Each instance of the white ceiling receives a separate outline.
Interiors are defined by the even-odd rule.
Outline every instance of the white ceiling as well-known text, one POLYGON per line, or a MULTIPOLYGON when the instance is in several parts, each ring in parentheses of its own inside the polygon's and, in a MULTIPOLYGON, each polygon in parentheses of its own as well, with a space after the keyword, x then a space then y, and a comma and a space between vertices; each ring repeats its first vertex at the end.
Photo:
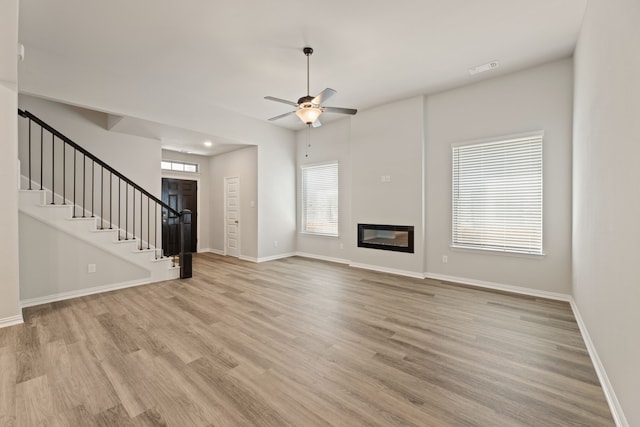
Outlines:
MULTIPOLYGON (((311 45, 315 51, 311 59, 311 95, 329 87, 339 91, 326 105, 365 109, 391 101, 461 85, 573 54, 587 0, 325 0, 313 3, 290 0, 135 0, 88 1, 84 0, 20 0, 19 41, 26 46, 26 64, 30 51, 47 53, 43 58, 64 58, 79 75, 59 77, 55 73, 30 75, 28 93, 74 103, 63 95, 77 84, 93 81, 118 99, 118 104, 102 105, 101 98, 84 97, 81 106, 124 116, 129 104, 151 111, 161 107, 166 114, 178 117, 186 112, 210 111, 211 107, 261 120, 289 111, 291 107, 262 99, 266 94, 295 101, 306 93, 306 60, 301 48, 311 45), (498 69, 471 77, 467 69, 495 60, 501 62, 498 69)), ((154 120, 138 123, 132 114, 121 130, 140 134, 137 124, 174 149, 196 152, 200 143, 193 133, 181 147, 180 131, 166 126, 151 130, 154 120)), ((295 115, 273 123, 293 130, 303 126, 295 115)), ((222 133, 202 136, 222 145, 233 141, 222 133)), ((343 116, 326 113, 321 118, 324 123, 343 116)))

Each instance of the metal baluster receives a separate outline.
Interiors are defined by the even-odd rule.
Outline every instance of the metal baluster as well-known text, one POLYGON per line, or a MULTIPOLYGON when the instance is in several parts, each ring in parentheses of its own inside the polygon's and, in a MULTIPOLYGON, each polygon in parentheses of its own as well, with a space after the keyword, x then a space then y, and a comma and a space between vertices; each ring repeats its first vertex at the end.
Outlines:
POLYGON ((125 240, 128 240, 128 182, 125 182, 126 186, 125 193, 125 240))
POLYGON ((94 212, 95 212, 94 207, 94 196, 95 192, 94 187, 95 174, 94 171, 95 161, 92 160, 92 165, 91 172, 92 176, 91 183, 91 218, 95 217, 94 212))
POLYGON ((63 180, 63 197, 62 204, 66 206, 66 143, 63 139, 62 149, 63 148, 62 153, 63 151, 63 164, 62 168, 63 180))
POLYGON ((157 211, 158 203, 154 202, 155 209, 154 220, 154 245, 155 249, 154 251, 155 255, 155 259, 158 259, 158 255, 157 236, 157 219, 158 219, 157 215, 157 211))
POLYGON ((150 249, 150 199, 147 195, 147 209, 148 213, 147 218, 147 249, 150 249))
POLYGON ((86 180, 86 154, 83 153, 83 183, 82 187, 83 199, 83 213, 82 217, 85 218, 86 216, 86 184, 85 186, 86 180))
POLYGON ((77 155, 77 151, 74 147, 74 158, 73 165, 74 163, 73 170, 73 218, 76 218, 76 180, 77 170, 76 163, 77 155))
POLYGON ((43 190, 43 131, 43 127, 41 127, 40 138, 40 158, 41 156, 40 163, 40 179, 41 183, 40 186, 40 190, 43 190))
POLYGON ((132 231, 133 239, 135 239, 136 238, 135 233, 135 188, 133 188, 132 210, 132 231))
POLYGON ((30 190, 32 190, 32 183, 31 162, 31 156, 32 158, 31 150, 32 152, 31 143, 31 134, 32 122, 31 118, 29 118, 29 122, 28 135, 29 139, 28 144, 28 156, 29 154, 28 163, 28 173, 29 177, 28 188, 30 190))
POLYGON ((55 137, 53 133, 52 134, 52 191, 52 200, 51 204, 55 206, 55 148, 54 143, 55 137))
POLYGON ((143 248, 143 195, 141 191, 140 202, 141 202, 140 211, 140 240, 139 249, 142 250, 143 248))
POLYGON ((103 184, 104 176, 104 166, 102 166, 101 169, 101 191, 100 212, 100 229, 103 230, 104 228, 103 206, 103 202, 104 196, 103 194, 104 190, 104 182, 103 184))
POLYGON ((121 178, 118 178, 118 229, 118 239, 120 242, 121 238, 121 178))
POLYGON ((172 258, 172 263, 175 268, 176 264, 176 252, 175 254, 176 249, 176 245, 177 239, 176 235, 180 236, 179 235, 179 231, 176 231, 176 229, 175 224, 171 224, 175 226, 171 227, 169 227, 171 236, 172 248, 171 246, 172 258))
POLYGON ((109 185, 109 218, 110 224, 109 229, 113 229, 112 224, 112 183, 113 175, 111 171, 110 170, 109 185))

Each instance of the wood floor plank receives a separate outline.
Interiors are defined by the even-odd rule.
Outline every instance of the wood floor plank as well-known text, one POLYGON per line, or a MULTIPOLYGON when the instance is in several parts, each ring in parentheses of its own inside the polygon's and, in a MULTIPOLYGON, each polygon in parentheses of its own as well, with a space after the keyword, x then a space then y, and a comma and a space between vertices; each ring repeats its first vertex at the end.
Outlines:
POLYGON ((0 329, 0 425, 103 426, 393 426, 610 426, 614 423, 577 324, 568 303, 489 290, 430 279, 409 278, 296 257, 263 263, 253 263, 212 254, 196 254, 193 259, 194 277, 119 290, 24 309, 25 324, 0 329))
POLYGON ((48 421, 55 416, 53 405, 46 375, 42 375, 19 383, 16 387, 16 424, 22 426, 27 426, 46 425, 48 421))
POLYGON ((16 383, 16 375, 17 371, 15 355, 15 350, 9 346, 0 347, 0 426, 9 426, 13 425, 15 421, 16 383))
POLYGON ((71 391, 80 395, 81 403, 90 413, 95 415, 120 403, 114 388, 100 365, 100 361, 95 352, 95 347, 89 341, 75 343, 68 346, 68 353, 70 361, 71 373, 65 386, 65 391, 71 391))

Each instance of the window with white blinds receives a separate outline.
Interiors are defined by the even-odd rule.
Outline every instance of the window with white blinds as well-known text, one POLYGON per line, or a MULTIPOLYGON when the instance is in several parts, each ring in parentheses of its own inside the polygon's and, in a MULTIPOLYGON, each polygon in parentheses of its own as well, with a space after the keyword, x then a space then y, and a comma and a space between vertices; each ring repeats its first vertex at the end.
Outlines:
POLYGON ((531 136, 467 145, 452 146, 453 189, 452 246, 456 247, 480 249, 529 254, 542 254, 543 204, 543 178, 542 133, 531 136))
POLYGON ((307 233, 335 236, 338 236, 338 162, 328 164, 304 166, 301 168, 302 174, 302 232, 307 233))

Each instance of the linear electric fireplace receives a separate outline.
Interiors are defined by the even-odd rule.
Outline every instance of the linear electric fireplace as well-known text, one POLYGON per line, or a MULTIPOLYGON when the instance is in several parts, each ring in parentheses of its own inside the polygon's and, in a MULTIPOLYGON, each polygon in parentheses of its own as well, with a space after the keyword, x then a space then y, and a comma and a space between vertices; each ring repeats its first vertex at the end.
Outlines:
POLYGON ((358 247, 395 251, 401 252, 414 253, 414 226, 389 225, 371 224, 358 224, 358 247))

